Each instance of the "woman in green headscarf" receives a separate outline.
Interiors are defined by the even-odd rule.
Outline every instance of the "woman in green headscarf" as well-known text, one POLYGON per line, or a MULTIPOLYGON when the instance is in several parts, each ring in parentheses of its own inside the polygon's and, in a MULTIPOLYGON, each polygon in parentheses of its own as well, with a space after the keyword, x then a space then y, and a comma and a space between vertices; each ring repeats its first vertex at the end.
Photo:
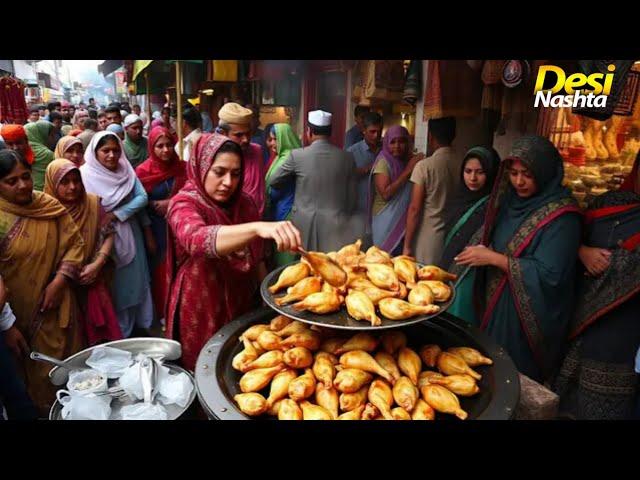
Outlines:
POLYGON ((54 159, 54 153, 50 147, 53 142, 54 126, 50 121, 41 120, 34 123, 30 123, 24 126, 28 140, 35 157, 32 167, 33 186, 34 190, 42 191, 44 187, 46 168, 54 159))
MULTIPOLYGON (((267 203, 266 216, 269 220, 276 221, 289 220, 294 199, 295 193, 295 183, 292 182, 284 188, 276 189, 269 186, 269 181, 274 172, 283 164, 293 149, 301 148, 302 146, 300 141, 293 131, 290 125, 285 123, 278 123, 273 125, 271 131, 265 132, 267 140, 267 145, 272 145, 275 150, 275 156, 273 160, 270 164, 265 178, 267 203)), ((275 252, 274 257, 276 266, 281 266, 292 262, 296 259, 296 255, 286 252, 275 252)))
POLYGON ((526 136, 515 141, 509 157, 502 162, 497 179, 497 183, 488 202, 484 226, 472 239, 466 249, 454 258, 459 267, 475 267, 474 303, 481 330, 485 330, 495 341, 506 349, 520 372, 539 382, 546 380, 558 368, 566 341, 570 318, 573 311, 576 263, 581 239, 581 212, 569 191, 561 185, 564 173, 562 158, 554 145, 544 137, 526 136))
POLYGON ((125 138, 123 144, 126 156, 134 169, 149 157, 148 148, 148 141, 143 135, 143 123, 139 116, 134 114, 128 114, 124 120, 125 138))

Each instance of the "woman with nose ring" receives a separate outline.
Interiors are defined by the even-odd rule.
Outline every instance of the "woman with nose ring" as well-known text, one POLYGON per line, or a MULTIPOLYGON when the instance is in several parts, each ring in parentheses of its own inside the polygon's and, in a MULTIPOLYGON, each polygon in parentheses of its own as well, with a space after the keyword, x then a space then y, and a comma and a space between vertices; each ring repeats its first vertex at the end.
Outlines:
POLYGON ((546 380, 558 368, 566 341, 570 318, 573 312, 576 261, 581 238, 581 213, 570 192, 561 185, 564 174, 562 158, 553 144, 547 139, 537 136, 525 136, 515 141, 509 157, 503 161, 498 174, 496 185, 488 202, 484 226, 471 239, 468 246, 454 258, 457 264, 455 274, 468 267, 475 269, 474 290, 475 322, 509 353, 519 371, 539 382, 546 380))
POLYGON ((259 282, 266 273, 263 260, 263 239, 275 240, 278 251, 296 251, 301 245, 301 234, 290 221, 270 222, 259 221, 258 207, 250 196, 242 191, 244 172, 243 151, 239 145, 220 134, 203 134, 187 164, 187 183, 177 195, 171 199, 167 216, 169 227, 168 262, 169 297, 167 307, 167 336, 182 342, 182 362, 186 368, 193 370, 199 353, 205 343, 218 329, 254 307, 253 301, 259 282))
POLYGON ((136 168, 136 173, 144 188, 149 198, 149 204, 147 210, 151 223, 150 227, 153 240, 151 248, 147 249, 149 263, 152 279, 152 294, 157 315, 163 319, 167 294, 165 277, 166 273, 167 227, 166 217, 170 200, 184 185, 186 181, 186 163, 180 160, 175 152, 173 138, 169 130, 163 127, 154 127, 151 131, 148 141, 149 157, 136 168))
POLYGON ((131 337, 135 329, 145 336, 153 321, 153 305, 150 284, 150 277, 145 253, 144 238, 139 220, 148 202, 147 194, 125 155, 122 142, 116 134, 108 131, 97 132, 92 139, 85 153, 85 164, 79 168, 86 191, 100 197, 102 206, 107 213, 104 218, 104 224, 114 222, 115 227, 114 248, 112 254, 115 265, 114 279, 111 287, 112 299, 122 334, 126 338, 131 337))

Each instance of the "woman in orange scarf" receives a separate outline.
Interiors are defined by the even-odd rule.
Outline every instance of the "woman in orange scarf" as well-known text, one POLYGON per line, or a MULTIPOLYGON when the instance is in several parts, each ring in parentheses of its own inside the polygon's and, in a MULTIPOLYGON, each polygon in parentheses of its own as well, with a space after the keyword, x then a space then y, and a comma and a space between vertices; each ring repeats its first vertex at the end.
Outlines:
MULTIPOLYGON (((0 151, 0 272, 9 291, 7 300, 11 306, 16 317, 16 325, 31 349, 61 359, 76 353, 83 348, 82 329, 77 317, 76 299, 71 286, 78 278, 83 258, 84 241, 71 216, 60 202, 45 193, 33 190, 33 182, 29 165, 21 156, 10 150, 0 151)), ((55 389, 47 376, 51 366, 30 360, 25 347, 21 364, 29 393, 42 415, 46 413, 55 399, 55 389)))
POLYGON ((25 129, 22 125, 12 124, 8 124, 0 126, 0 135, 3 139, 7 148, 16 151, 22 155, 29 165, 32 165, 34 160, 34 154, 29 144, 25 129))
POLYGON ((86 193, 78 167, 67 159, 55 159, 46 169, 44 192, 59 200, 65 207, 78 227, 84 241, 83 258, 83 267, 79 278, 81 287, 78 291, 78 299, 82 310, 88 345, 94 345, 101 342, 121 339, 122 335, 113 306, 110 293, 105 280, 107 273, 105 268, 112 252, 114 241, 114 228, 112 223, 104 224, 106 213, 100 203, 100 197, 86 193))

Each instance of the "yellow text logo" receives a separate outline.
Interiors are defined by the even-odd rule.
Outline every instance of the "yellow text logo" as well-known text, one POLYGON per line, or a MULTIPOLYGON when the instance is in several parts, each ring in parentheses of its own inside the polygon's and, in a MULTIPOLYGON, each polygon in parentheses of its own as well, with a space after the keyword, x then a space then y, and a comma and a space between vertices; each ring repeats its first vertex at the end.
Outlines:
POLYGON ((560 92, 563 88, 567 95, 573 95, 576 91, 580 91, 585 94, 602 95, 608 96, 611 90, 615 68, 615 65, 611 64, 606 68, 610 73, 606 74, 598 73, 587 75, 580 73, 575 73, 567 76, 563 69, 559 67, 551 65, 544 65, 539 68, 537 77, 534 89, 534 93, 542 92, 554 94, 560 92), (551 88, 543 88, 546 81, 550 81, 555 82, 551 88))

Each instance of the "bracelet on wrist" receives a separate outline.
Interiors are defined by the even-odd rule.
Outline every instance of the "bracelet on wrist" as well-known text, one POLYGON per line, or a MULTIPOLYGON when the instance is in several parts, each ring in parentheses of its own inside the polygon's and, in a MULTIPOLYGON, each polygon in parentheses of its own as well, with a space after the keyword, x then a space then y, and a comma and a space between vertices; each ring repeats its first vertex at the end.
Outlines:
POLYGON ((105 261, 106 262, 109 258, 109 256, 103 252, 99 251, 96 255, 96 260, 100 258, 101 256, 104 257, 105 261))

